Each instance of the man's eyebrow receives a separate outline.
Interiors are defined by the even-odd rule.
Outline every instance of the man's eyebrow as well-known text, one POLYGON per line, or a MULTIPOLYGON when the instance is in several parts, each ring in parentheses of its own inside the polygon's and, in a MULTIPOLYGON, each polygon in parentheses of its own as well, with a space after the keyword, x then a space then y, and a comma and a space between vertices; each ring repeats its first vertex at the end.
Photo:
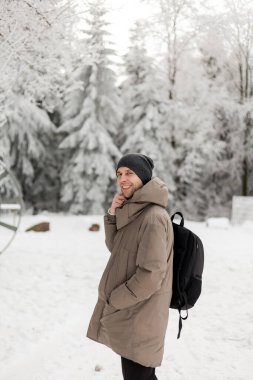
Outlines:
MULTIPOLYGON (((130 174, 128 173, 132 173, 134 172, 130 169, 128 169, 124 172, 126 173, 130 174)), ((116 176, 123 174, 123 172, 119 171, 117 171, 116 174, 116 176)))
MULTIPOLYGON (((120 174, 123 173, 119 170, 117 170, 116 174, 120 174)), ((126 172, 130 172, 128 171, 134 172, 130 169, 126 169, 126 172)))

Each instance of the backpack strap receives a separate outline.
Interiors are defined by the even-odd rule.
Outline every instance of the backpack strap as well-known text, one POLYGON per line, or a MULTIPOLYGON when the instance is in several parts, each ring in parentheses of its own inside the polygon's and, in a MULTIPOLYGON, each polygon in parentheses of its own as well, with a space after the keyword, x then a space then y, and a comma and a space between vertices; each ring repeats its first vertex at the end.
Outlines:
POLYGON ((181 217, 180 226, 182 226, 183 228, 184 224, 184 218, 182 213, 178 211, 174 213, 171 217, 171 221, 173 222, 175 216, 178 215, 181 217))
MULTIPOLYGON (((186 320, 188 317, 188 310, 187 306, 186 307, 186 315, 183 317, 181 313, 183 311, 179 308, 178 310, 179 314, 179 323, 177 339, 181 338, 180 337, 181 332, 182 328, 182 320, 186 320)), ((185 303, 185 305, 187 305, 187 298, 186 294, 184 293, 179 295, 182 296, 183 299, 185 303)))
MULTIPOLYGON (((182 316, 182 311, 181 307, 178 308, 179 316, 178 332, 177 339, 179 339, 181 334, 182 326, 182 321, 187 319, 188 317, 188 309, 187 307, 188 303, 187 296, 185 292, 182 293, 180 290, 179 284, 177 284, 178 293, 180 300, 181 305, 186 305, 186 310, 185 308, 186 315, 184 316, 182 316)), ((176 211, 171 217, 171 220, 175 225, 174 218, 177 215, 181 217, 181 220, 179 225, 182 227, 184 227, 184 219, 183 215, 180 211, 176 211)))

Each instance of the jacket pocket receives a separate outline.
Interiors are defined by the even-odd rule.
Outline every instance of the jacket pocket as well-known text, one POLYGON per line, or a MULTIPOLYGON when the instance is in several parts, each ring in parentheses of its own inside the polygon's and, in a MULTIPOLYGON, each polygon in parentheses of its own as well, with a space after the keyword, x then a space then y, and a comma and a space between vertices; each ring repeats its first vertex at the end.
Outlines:
POLYGON ((105 326, 107 325, 111 325, 119 323, 119 324, 123 323, 123 321, 128 323, 129 324, 137 310, 137 305, 135 305, 126 309, 116 309, 110 305, 106 305, 102 314, 101 321, 100 319, 101 324, 105 326))
POLYGON ((126 248, 122 248, 118 250, 118 252, 114 254, 113 259, 107 274, 104 285, 105 291, 105 293, 107 297, 108 298, 113 290, 122 284, 126 282, 127 278, 127 274, 128 258, 129 252, 126 248))
POLYGON ((116 312, 118 310, 116 309, 112 306, 106 303, 102 314, 101 318, 103 318, 112 314, 116 312))

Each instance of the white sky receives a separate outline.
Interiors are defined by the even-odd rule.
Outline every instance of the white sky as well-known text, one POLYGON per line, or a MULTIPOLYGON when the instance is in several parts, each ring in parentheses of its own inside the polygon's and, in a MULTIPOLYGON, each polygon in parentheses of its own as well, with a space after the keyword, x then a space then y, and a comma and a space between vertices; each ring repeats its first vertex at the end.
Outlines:
MULTIPOLYGON (((129 37, 129 30, 133 26, 135 21, 141 18, 145 19, 152 14, 152 9, 150 5, 145 4, 140 0, 107 0, 107 4, 109 9, 108 18, 107 18, 111 25, 108 28, 108 30, 112 35, 110 39, 115 45, 115 49, 118 55, 122 55, 126 53, 128 47, 129 37)), ((83 0, 78 0, 81 9, 83 7, 83 0)))
MULTIPOLYGON (((154 5, 153 7, 145 1, 139 0, 107 0, 106 2, 109 9, 108 16, 108 20, 111 24, 108 28, 108 30, 112 35, 110 40, 115 43, 115 49, 119 57, 126 53, 128 47, 129 41, 129 30, 133 27, 135 20, 142 19, 146 20, 154 14, 154 5)), ((210 9, 218 11, 224 10, 224 0, 205 0, 204 2, 205 6, 209 5, 210 9)), ((195 0, 195 5, 199 5, 201 8, 201 2, 203 5, 203 0, 195 0)), ((76 0, 80 3, 80 8, 83 8, 84 0, 76 0)), ((153 48, 157 51, 157 47, 153 47, 153 45, 148 47, 147 45, 148 49, 153 48)))
POLYGON ((117 46, 117 50, 119 54, 124 54, 127 50, 129 38, 129 30, 134 24, 137 19, 145 19, 151 15, 152 13, 151 7, 138 0, 108 0, 108 4, 112 4, 112 11, 109 17, 111 23, 111 27, 112 37, 117 46))

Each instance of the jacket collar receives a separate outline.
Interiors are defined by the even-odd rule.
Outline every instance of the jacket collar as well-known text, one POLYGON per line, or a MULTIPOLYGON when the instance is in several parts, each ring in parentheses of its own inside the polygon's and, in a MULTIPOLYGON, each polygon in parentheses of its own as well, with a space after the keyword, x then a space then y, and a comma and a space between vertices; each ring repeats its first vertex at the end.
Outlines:
POLYGON ((136 191, 133 195, 131 199, 125 201, 122 207, 116 209, 116 225, 118 230, 128 224, 134 220, 142 213, 144 209, 152 204, 156 204, 164 208, 166 208, 168 200, 168 191, 167 187, 164 182, 157 177, 155 177, 141 188, 136 191))

